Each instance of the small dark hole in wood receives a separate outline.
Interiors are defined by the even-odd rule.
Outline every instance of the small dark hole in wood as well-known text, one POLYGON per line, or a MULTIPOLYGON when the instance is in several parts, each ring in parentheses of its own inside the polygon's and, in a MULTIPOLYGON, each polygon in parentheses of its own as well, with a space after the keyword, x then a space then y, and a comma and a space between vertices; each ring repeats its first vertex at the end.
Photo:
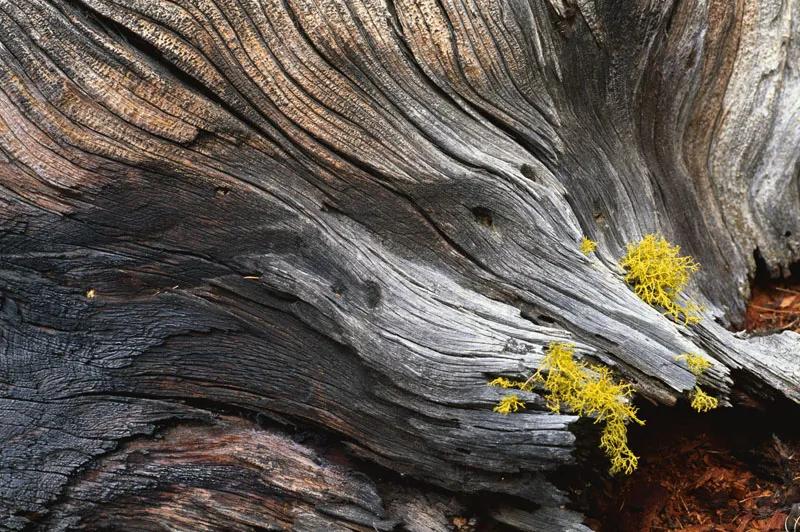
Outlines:
POLYGON ((493 218, 491 210, 484 207, 479 206, 472 209, 471 211, 476 221, 482 225, 489 228, 493 227, 493 218))
POLYGON ((592 214, 598 226, 607 226, 605 216, 602 210, 599 206, 595 205, 594 209, 592 214))
POLYGON ((455 448, 456 451, 463 454, 468 455, 472 454, 472 451, 468 449, 462 448, 457 448, 459 447, 455 448))
POLYGON ((368 306, 373 309, 377 307, 380 303, 382 298, 382 292, 380 286, 376 282, 370 281, 366 281, 364 289, 366 297, 366 301, 368 306))
POLYGON ((212 132, 200 129, 191 141, 185 143, 186 146, 191 147, 197 147, 201 145, 214 138, 215 134, 212 132))
POLYGON ((323 201, 320 206, 320 210, 323 212, 346 216, 346 214, 335 205, 327 201, 323 201))
POLYGON ((785 238, 786 236, 787 238, 792 236, 792 232, 790 231, 786 231, 784 234, 785 238))
POLYGON ((527 178, 534 182, 538 182, 538 178, 533 168, 529 165, 523 164, 520 169, 521 173, 527 178))
POLYGON ((226 196, 230 193, 230 189, 226 187, 220 186, 215 189, 215 195, 218 196, 226 196))
POLYGON ((336 296, 340 296, 343 295, 346 290, 346 288, 343 284, 339 283, 337 283, 331 286, 331 290, 336 296))
POLYGON ((543 323, 552 324, 556 323, 556 320, 551 317, 546 315, 541 314, 537 316, 537 320, 543 323))

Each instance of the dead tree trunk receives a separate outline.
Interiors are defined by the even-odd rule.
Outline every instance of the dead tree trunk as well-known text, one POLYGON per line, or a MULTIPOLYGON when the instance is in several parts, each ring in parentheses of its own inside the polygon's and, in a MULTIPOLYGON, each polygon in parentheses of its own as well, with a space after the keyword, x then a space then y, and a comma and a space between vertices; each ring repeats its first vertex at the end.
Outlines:
POLYGON ((745 339, 726 330, 742 317, 756 249, 776 275, 800 257, 800 72, 800 4, 772 1, 602 0, 0 0, 0 405, 0 526, 14 530, 124 529, 129 530, 394 530, 449 530, 458 508, 443 493, 512 495, 515 502, 492 513, 497 521, 525 530, 585 530, 577 513, 559 509, 569 496, 554 485, 556 468, 574 463, 573 416, 550 414, 534 393, 525 413, 506 417, 491 411, 502 392, 485 384, 496 375, 530 373, 551 340, 573 341, 583 356, 612 366, 646 398, 670 406, 696 383, 676 354, 698 352, 714 363, 703 384, 726 403, 738 378, 761 385, 767 394, 800 401, 798 335, 791 333, 745 339), (703 265, 687 293, 707 307, 701 324, 683 328, 636 298, 616 265, 627 243, 659 231, 703 265), (380 489, 380 481, 355 473, 354 456, 427 483, 431 491, 380 489), (293 425, 326 432, 341 448, 291 440, 293 425), (584 235, 600 242, 595 259, 582 256, 578 245, 584 235))

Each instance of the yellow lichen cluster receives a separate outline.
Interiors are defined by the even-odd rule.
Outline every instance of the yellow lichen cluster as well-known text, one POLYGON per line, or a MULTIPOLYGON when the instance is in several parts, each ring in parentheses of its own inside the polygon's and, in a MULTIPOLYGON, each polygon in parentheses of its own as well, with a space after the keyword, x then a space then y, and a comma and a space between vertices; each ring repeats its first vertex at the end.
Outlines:
POLYGON ((512 381, 505 378, 499 377, 488 383, 491 386, 496 386, 501 387, 505 389, 512 388, 516 388, 520 389, 524 391, 532 391, 532 384, 530 380, 526 381, 512 381))
POLYGON ((597 242, 590 239, 584 236, 581 245, 580 250, 584 255, 588 255, 594 252, 597 246, 597 242))
MULTIPOLYGON (((538 371, 528 381, 512 381, 501 378, 496 379, 488 384, 508 388, 517 388, 527 391, 532 390, 534 383, 542 383, 547 392, 546 399, 551 410, 559 413, 563 407, 580 416, 595 417, 595 422, 606 422, 599 444, 611 461, 610 473, 614 474, 620 472, 631 473, 638 466, 638 459, 627 445, 627 422, 631 421, 641 424, 645 423, 636 417, 637 409, 624 399, 633 393, 632 385, 615 382, 610 370, 606 367, 573 360, 574 344, 552 342, 538 371)), ((508 413, 518 402, 515 394, 503 398, 494 410, 508 413)))
POLYGON ((515 394, 511 394, 502 398, 500 402, 495 406, 493 410, 500 413, 507 414, 511 412, 517 412, 520 408, 525 409, 525 403, 519 400, 518 396, 515 394))
POLYGON ((685 360, 687 364, 687 368, 697 377, 701 376, 705 370, 711 367, 711 363, 707 359, 700 355, 695 353, 685 353, 674 358, 678 361, 685 360))
MULTIPOLYGON (((691 407, 700 412, 705 412, 717 408, 719 403, 717 399, 709 395, 696 385, 694 389, 690 394, 691 400, 691 407)), ((706 359, 700 355, 695 353, 685 353, 675 357, 678 360, 686 360, 687 368, 698 378, 702 375, 705 370, 711 367, 711 363, 706 359)))
POLYGON ((696 386, 691 395, 692 400, 690 406, 699 412, 705 412, 718 407, 718 400, 715 398, 710 396, 698 386, 696 386))
MULTIPOLYGON (((610 368, 573 360, 574 344, 551 341, 544 360, 535 374, 524 381, 499 377, 491 381, 488 385, 531 392, 536 384, 541 384, 547 392, 546 399, 550 409, 557 414, 563 408, 576 415, 595 418, 595 423, 605 422, 599 444, 611 461, 610 473, 631 473, 638 467, 638 460, 627 444, 627 422, 645 423, 636 416, 638 411, 626 398, 635 392, 630 384, 615 381, 610 368)), ((669 243, 661 236, 650 234, 639 242, 629 244, 619 264, 626 270, 625 281, 632 285, 637 296, 650 305, 664 309, 664 314, 685 325, 697 323, 701 320, 701 306, 681 298, 680 294, 699 267, 692 257, 679 257, 680 248, 669 243)), ((718 407, 718 400, 705 393, 698 385, 690 394, 692 408, 702 413, 718 407)), ((699 378, 712 364, 700 355, 686 353, 675 358, 686 361, 688 369, 699 378)), ((526 407, 516 394, 508 394, 494 407, 494 411, 507 414, 526 407)), ((586 255, 595 251, 597 243, 584 236, 580 249, 586 255)))
POLYGON ((680 247, 671 244, 662 237, 649 233, 641 242, 628 244, 626 254, 619 263, 627 272, 624 279, 633 286, 637 296, 650 305, 664 309, 664 314, 672 317, 675 322, 682 321, 684 325, 698 323, 701 319, 702 307, 680 298, 680 292, 684 289, 692 274, 700 268, 692 257, 678 257, 680 247))

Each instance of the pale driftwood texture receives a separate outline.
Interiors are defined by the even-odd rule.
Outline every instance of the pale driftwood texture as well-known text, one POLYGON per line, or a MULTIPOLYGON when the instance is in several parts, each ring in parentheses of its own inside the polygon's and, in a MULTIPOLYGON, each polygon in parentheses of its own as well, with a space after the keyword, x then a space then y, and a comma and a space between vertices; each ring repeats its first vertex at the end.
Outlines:
POLYGON ((0 362, 0 522, 5 528, 38 530, 100 527, 186 529, 186 522, 251 531, 292 524, 299 530, 449 527, 448 510, 424 510, 420 493, 395 504, 366 478, 324 465, 327 458, 270 430, 212 416, 236 408, 331 430, 356 456, 453 492, 506 494, 531 502, 493 511, 496 521, 524 530, 583 530, 580 514, 560 509, 568 495, 553 486, 555 468, 574 462, 572 417, 549 414, 534 394, 525 413, 505 417, 490 411, 502 392, 485 384, 492 376, 525 374, 538 365, 545 345, 554 339, 575 341, 581 354, 612 366, 650 400, 673 405, 696 381, 674 357, 683 352, 702 353, 715 363, 704 387, 727 402, 732 387, 759 385, 767 394, 800 400, 797 334, 737 338, 723 327, 741 321, 756 249, 776 275, 800 257, 800 86, 797 67, 800 3, 779 1, 611 0, 0 0, 0 287, 2 291, 0 362), (615 266, 626 244, 650 232, 661 232, 704 266, 687 294, 708 307, 702 323, 687 330, 636 299, 615 266), (289 473, 314 485, 282 485, 270 461, 287 464, 289 473), (586 258, 577 248, 583 234, 600 242, 596 257, 586 258))

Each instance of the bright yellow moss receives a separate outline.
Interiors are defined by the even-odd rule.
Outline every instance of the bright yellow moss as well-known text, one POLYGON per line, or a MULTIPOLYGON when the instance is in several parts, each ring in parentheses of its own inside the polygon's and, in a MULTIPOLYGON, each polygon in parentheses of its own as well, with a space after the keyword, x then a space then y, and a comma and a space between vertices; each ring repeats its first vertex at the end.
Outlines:
POLYGON ((619 472, 630 474, 638 467, 638 457, 634 455, 627 444, 627 427, 624 421, 616 417, 607 419, 601 438, 600 446, 609 458, 611 463, 610 471, 612 475, 619 472))
POLYGON ((588 255, 594 252, 597 246, 597 242, 590 239, 584 236, 581 245, 580 249, 583 254, 588 255))
POLYGON ((496 386, 504 388, 508 388, 513 387, 513 382, 505 378, 499 377, 488 383, 489 386, 496 386))
POLYGON ((691 394, 692 400, 690 406, 699 412, 705 412, 718 407, 718 400, 715 398, 708 395, 698 386, 696 386, 691 394))
POLYGON ((524 391, 532 391, 533 387, 531 380, 525 381, 512 381, 505 378, 499 377, 488 383, 488 385, 501 387, 505 389, 512 388, 517 388, 524 391))
POLYGON ((688 369, 697 377, 701 376, 705 370, 711 367, 711 363, 706 359, 700 355, 695 353, 685 353, 675 357, 678 360, 686 360, 688 369))
MULTIPOLYGON (((718 407, 719 403, 717 399, 710 396, 703 391, 699 386, 695 386, 694 390, 690 392, 691 402, 691 407, 700 412, 705 412, 718 407)), ((711 367, 711 363, 701 355, 694 353, 685 353, 675 357, 678 360, 686 360, 688 369, 698 378, 703 374, 705 370, 711 367)))
POLYGON ((670 316, 676 322, 681 322, 685 325, 697 323, 701 320, 700 312, 704 309, 690 301, 681 299, 680 293, 686 286, 691 277, 700 267, 692 257, 678 257, 680 247, 671 244, 660 236, 649 234, 641 242, 628 244, 626 254, 621 260, 620 265, 628 272, 623 279, 634 287, 634 291, 639 298, 652 306, 664 309, 664 314, 670 316))
POLYGON ((600 446, 611 461, 610 474, 621 472, 628 474, 635 470, 638 464, 638 459, 627 445, 627 422, 631 421, 643 425, 643 421, 636 416, 637 409, 624 399, 633 394, 633 387, 629 384, 615 382, 608 367, 577 362, 573 359, 574 345, 560 342, 552 342, 539 369, 532 379, 537 382, 542 382, 547 393, 546 399, 551 410, 559 413, 563 407, 580 416, 595 417, 595 423, 606 422, 601 437, 600 446))
POLYGON ((500 413, 505 414, 518 411, 521 408, 525 409, 525 403, 519 400, 517 394, 510 394, 503 397, 496 407, 495 405, 493 410, 500 413))
MULTIPOLYGON (((515 388, 531 392, 535 383, 542 383, 547 393, 546 398, 548 406, 553 412, 559 412, 564 408, 580 416, 595 417, 595 423, 604 422, 605 426, 601 434, 600 446, 611 461, 610 473, 615 474, 621 472, 629 474, 638 466, 638 459, 627 446, 627 422, 645 423, 636 416, 637 409, 626 400, 634 391, 630 384, 616 382, 611 372, 607 367, 574 361, 574 344, 551 341, 545 357, 537 372, 525 381, 513 381, 499 376, 488 384, 505 388, 515 388)), ((507 415, 525 406, 514 394, 505 396, 493 410, 507 415)))

